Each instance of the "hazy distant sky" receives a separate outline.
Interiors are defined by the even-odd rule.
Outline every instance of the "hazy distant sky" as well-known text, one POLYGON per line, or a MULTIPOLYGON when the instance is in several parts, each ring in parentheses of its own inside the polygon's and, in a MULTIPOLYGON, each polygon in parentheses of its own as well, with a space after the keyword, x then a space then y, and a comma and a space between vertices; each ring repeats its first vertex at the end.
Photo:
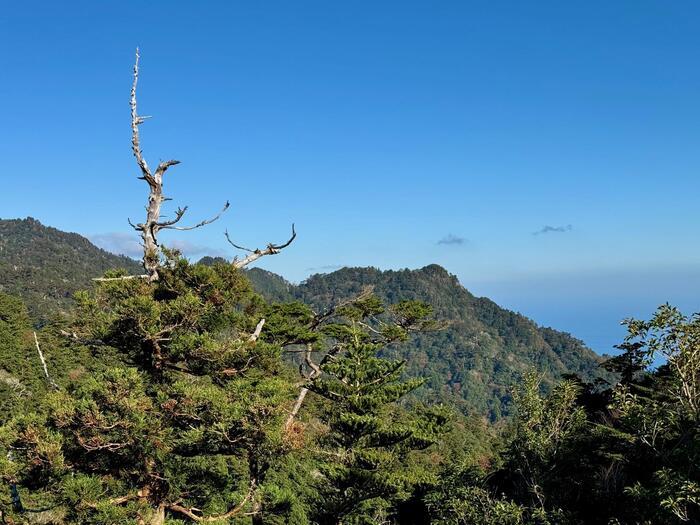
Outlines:
POLYGON ((141 46, 140 112, 155 117, 142 126, 142 145, 151 164, 173 156, 183 162, 167 174, 167 193, 178 204, 190 204, 190 221, 200 221, 229 199, 233 206, 223 219, 208 228, 170 238, 195 258, 207 252, 233 255, 222 234, 225 228, 244 246, 286 240, 293 220, 300 237, 285 253, 261 264, 295 281, 338 266, 419 267, 436 261, 455 273, 470 290, 587 340, 596 350, 607 351, 621 332, 617 322, 628 315, 648 315, 656 304, 668 300, 697 311, 700 295, 700 3, 693 1, 514 1, 336 2, 326 1, 192 2, 4 2, 0 14, 0 55, 2 115, 0 122, 0 218, 34 216, 46 224, 84 234, 122 251, 133 249, 126 217, 141 218, 147 190, 131 157, 128 99, 134 48, 141 46))

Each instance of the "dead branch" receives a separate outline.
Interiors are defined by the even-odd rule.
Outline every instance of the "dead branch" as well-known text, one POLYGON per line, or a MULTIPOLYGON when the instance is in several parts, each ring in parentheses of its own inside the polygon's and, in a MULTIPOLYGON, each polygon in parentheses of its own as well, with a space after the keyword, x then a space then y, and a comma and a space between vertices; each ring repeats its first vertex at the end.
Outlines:
POLYGON ((227 201, 221 211, 211 218, 202 221, 192 226, 174 226, 182 217, 187 210, 187 206, 177 210, 175 219, 169 221, 161 222, 159 225, 159 229, 171 229, 181 231, 187 231, 195 229, 212 223, 221 217, 221 215, 230 207, 230 203, 227 201))
MULTIPOLYGON (((313 317, 306 328, 312 332, 317 332, 323 324, 334 319, 340 309, 346 306, 350 306, 371 296, 374 290, 373 285, 368 285, 363 287, 359 294, 353 297, 341 301, 333 305, 321 313, 313 312, 313 317)), ((301 344, 304 342, 297 339, 288 339, 279 343, 287 353, 304 353, 306 350, 299 350, 295 348, 287 348, 301 344)))
POLYGON ((307 345, 307 351, 305 354, 305 363, 311 368, 311 372, 308 374, 307 379, 312 380, 316 378, 321 374, 321 370, 319 366, 314 363, 311 358, 312 354, 312 350, 311 345, 307 345))
POLYGON ((259 336, 265 323, 265 319, 263 317, 257 325, 253 333, 249 338, 249 342, 256 342, 259 336))
POLYGON ((238 515, 250 515, 251 513, 240 514, 244 509, 247 502, 251 499, 254 494, 256 485, 254 478, 251 482, 250 487, 246 495, 240 503, 232 508, 224 514, 212 516, 203 516, 195 512, 202 512, 195 508, 187 508, 177 503, 167 505, 167 509, 184 515, 196 522, 213 522, 226 520, 238 515))
POLYGON ((109 278, 94 278, 91 280, 99 282, 120 281, 134 279, 148 278, 150 276, 146 274, 141 274, 137 275, 131 275, 109 278))
POLYGON ((315 330, 322 324, 335 316, 339 309, 355 304, 368 298, 374 293, 374 285, 367 285, 362 288, 359 294, 353 297, 343 300, 327 309, 325 312, 315 315, 315 316, 309 327, 310 330, 315 330))
MULTIPOLYGON (((309 390, 307 385, 315 379, 320 376, 322 372, 320 366, 315 363, 312 358, 313 348, 311 344, 307 344, 304 354, 304 362, 311 372, 305 373, 303 365, 300 366, 299 371, 304 381, 303 385, 298 395, 294 405, 285 423, 284 430, 289 430, 302 406, 309 390)), ((374 290, 374 286, 364 286, 358 295, 339 302, 332 306, 324 312, 315 315, 308 328, 312 331, 317 331, 326 322, 334 318, 341 308, 357 303, 366 299, 371 296, 374 290)), ((337 345, 328 351, 321 362, 322 365, 331 360, 341 351, 341 346, 337 345)), ((294 352, 294 350, 286 350, 289 352, 294 352)), ((293 341, 289 344, 296 344, 293 341)))
MULTIPOLYGON (((312 370, 306 375, 303 370, 303 366, 300 366, 300 374, 307 379, 306 384, 321 375, 321 370, 319 366, 312 361, 312 345, 308 343, 305 353, 305 364, 312 370)), ((302 405, 309 390, 308 386, 303 386, 300 391, 293 407, 285 423, 284 430, 289 430, 293 423, 302 405)))
MULTIPOLYGON (((158 253, 159 245, 157 237, 159 231, 163 229, 174 229, 182 231, 195 229, 215 221, 229 208, 228 201, 220 213, 191 227, 178 227, 174 225, 182 219, 187 210, 187 207, 177 209, 174 219, 167 221, 161 221, 161 204, 168 200, 163 194, 163 177, 168 169, 181 162, 173 159, 160 162, 155 171, 151 171, 143 155, 140 140, 139 127, 148 117, 138 115, 136 93, 138 81, 140 55, 137 47, 133 72, 133 81, 130 100, 132 139, 132 150, 137 163, 141 171, 141 178, 149 184, 149 194, 146 219, 143 223, 133 224, 130 220, 129 223, 136 231, 140 232, 144 251, 143 264, 148 279, 155 282, 158 278, 159 257, 158 253)), ((125 278, 109 278, 104 280, 119 280, 125 278)))
POLYGON ((45 377, 48 384, 54 389, 58 390, 59 388, 57 384, 52 380, 49 374, 46 362, 44 358, 43 352, 41 350, 38 340, 36 332, 33 332, 34 339, 36 348, 42 365, 45 377))
POLYGON ((64 330, 60 330, 60 334, 65 337, 66 337, 79 344, 90 346, 108 346, 105 342, 99 339, 87 339, 79 337, 75 332, 69 332, 64 330))
POLYGON ((262 257, 268 255, 274 255, 279 253, 285 248, 289 246, 295 239, 297 234, 296 233, 294 224, 292 224, 292 234, 290 238, 286 243, 280 244, 268 244, 265 249, 251 249, 235 244, 231 239, 227 230, 225 234, 227 240, 234 248, 245 251, 250 253, 242 259, 235 258, 232 262, 233 266, 237 268, 242 268, 262 257))

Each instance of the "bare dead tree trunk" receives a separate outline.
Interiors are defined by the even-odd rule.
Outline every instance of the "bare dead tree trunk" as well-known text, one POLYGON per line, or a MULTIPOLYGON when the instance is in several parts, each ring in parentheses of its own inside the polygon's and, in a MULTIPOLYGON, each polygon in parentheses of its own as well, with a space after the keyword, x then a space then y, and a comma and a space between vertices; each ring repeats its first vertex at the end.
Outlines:
POLYGON ((229 208, 228 200, 220 212, 212 218, 201 222, 193 226, 186 227, 176 226, 187 210, 187 205, 183 208, 178 208, 173 219, 164 221, 161 220, 161 207, 164 202, 171 199, 166 198, 163 193, 163 176, 169 168, 180 163, 177 159, 161 161, 154 172, 152 172, 143 156, 140 143, 139 127, 148 117, 138 115, 136 94, 139 71, 139 52, 137 48, 135 58, 133 81, 130 100, 132 137, 132 150, 142 174, 141 178, 149 184, 149 195, 145 222, 136 224, 129 222, 134 229, 140 232, 144 252, 143 259, 143 264, 148 280, 153 281, 158 280, 159 253, 158 232, 163 229, 173 229, 182 231, 195 229, 215 221, 229 208))
POLYGON ((289 430, 293 423, 300 409, 309 390, 307 387, 302 387, 299 393, 292 410, 289 415, 285 423, 285 430, 289 430))
MULTIPOLYGON (((293 407, 285 423, 285 430, 289 430, 291 427, 309 391, 307 387, 303 386, 300 391, 293 407)), ((310 372, 305 375, 306 381, 312 381, 322 374, 319 366, 312 361, 312 345, 308 344, 304 356, 306 365, 310 368, 310 372)))

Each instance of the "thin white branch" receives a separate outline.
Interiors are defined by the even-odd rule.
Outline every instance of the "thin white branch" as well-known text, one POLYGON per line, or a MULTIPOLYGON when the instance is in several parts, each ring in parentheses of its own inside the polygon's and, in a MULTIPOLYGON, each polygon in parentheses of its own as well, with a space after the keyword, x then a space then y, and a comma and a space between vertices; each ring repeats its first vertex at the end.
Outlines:
POLYGON ((188 205, 183 208, 178 208, 175 213, 175 218, 169 221, 165 221, 158 223, 158 227, 162 229, 166 229, 180 221, 187 211, 188 209, 188 205))
POLYGON ((137 47, 135 57, 135 61, 133 71, 133 81, 130 100, 132 128, 132 151, 142 172, 143 178, 147 179, 152 179, 150 170, 142 154, 140 143, 139 131, 138 127, 147 117, 139 117, 137 113, 137 105, 136 92, 138 80, 139 68, 139 50, 137 47))
POLYGON ((52 380, 49 374, 46 362, 45 360, 39 344, 36 332, 33 332, 34 339, 36 348, 43 368, 44 374, 49 385, 53 388, 57 390, 59 389, 58 385, 52 380))
POLYGON ((139 275, 132 275, 124 276, 109 278, 94 278, 91 280, 99 282, 120 281, 134 279, 140 279, 144 278, 145 279, 150 277, 146 274, 141 274, 139 275))
POLYGON ((182 227, 172 226, 180 220, 186 211, 187 207, 180 209, 176 212, 176 218, 172 221, 161 223, 158 225, 159 229, 171 229, 181 231, 186 231, 191 230, 210 224, 219 219, 224 212, 229 208, 230 204, 228 200, 220 212, 212 218, 204 220, 192 226, 182 227))
MULTIPOLYGON (((308 344, 305 353, 305 362, 312 371, 307 375, 303 374, 303 367, 300 365, 300 372, 306 379, 308 385, 308 381, 312 381, 322 374, 322 372, 320 367, 312 361, 312 345, 308 344)), ((309 390, 307 386, 303 386, 300 391, 293 407, 285 423, 284 429, 288 431, 291 427, 307 395, 309 390)))
POLYGON ((293 407, 285 423, 284 429, 287 431, 290 429, 309 391, 308 387, 302 387, 300 391, 293 407))

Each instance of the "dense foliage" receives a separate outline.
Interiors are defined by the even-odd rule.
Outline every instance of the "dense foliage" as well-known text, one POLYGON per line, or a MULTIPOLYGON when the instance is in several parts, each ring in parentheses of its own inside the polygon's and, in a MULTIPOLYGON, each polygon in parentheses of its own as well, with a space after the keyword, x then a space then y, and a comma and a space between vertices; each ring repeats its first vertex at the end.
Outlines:
MULTIPOLYGON (((125 523, 226 522, 238 519, 259 523, 324 521, 328 507, 290 487, 289 470, 293 464, 309 473, 305 484, 328 502, 337 498, 339 483, 355 485, 355 480, 370 476, 374 483, 358 499, 391 514, 399 499, 410 494, 410 482, 384 479, 406 471, 407 453, 431 446, 435 416, 415 417, 398 435, 388 426, 397 400, 419 383, 400 381, 401 363, 386 362, 375 355, 380 345, 406 339, 411 331, 431 328, 430 309, 416 303, 404 302, 385 311, 375 296, 367 295, 319 317, 303 304, 269 306, 253 292, 245 276, 230 264, 194 265, 166 251, 157 281, 124 277, 114 271, 90 290, 78 293, 71 317, 46 328, 41 339, 63 336, 64 344, 50 344, 49 355, 83 355, 85 364, 52 368, 54 378, 44 378, 38 366, 26 370, 41 395, 34 403, 23 403, 24 393, 14 389, 3 393, 9 413, 0 429, 0 476, 8 490, 0 493, 0 509, 4 520, 52 523, 125 523), (317 393, 316 411, 304 415, 318 430, 300 434, 307 423, 299 422, 289 428, 284 424, 297 391, 299 378, 285 364, 280 352, 301 343, 313 345, 325 373, 305 385, 317 393), (357 456, 363 448, 336 425, 352 416, 359 390, 365 393, 360 402, 373 422, 363 430, 364 460, 357 456), (335 378, 344 385, 343 361, 358 363, 352 372, 365 374, 357 389, 330 393, 324 386, 335 378), (384 471, 378 476, 369 462, 375 448, 384 471), (321 481, 310 476, 312 464, 324 472, 321 481), (381 340, 370 341, 368 333, 382 333, 381 340), (382 432, 374 426, 380 422, 388 427, 382 432), (350 461, 328 461, 340 455, 350 461)), ((27 360, 28 317, 20 301, 3 296, 2 357, 27 360)), ((354 510, 355 498, 341 498, 343 510, 336 511, 332 523, 346 515, 363 516, 354 510)), ((8 377, 23 368, 8 361, 8 377)))
POLYGON ((510 432, 505 437, 500 464, 486 472, 447 473, 445 484, 441 484, 425 500, 439 517, 436 523, 455 524, 529 523, 598 524, 675 524, 700 522, 700 353, 700 316, 686 317, 670 306, 662 306, 650 321, 628 320, 629 336, 620 347, 624 352, 604 365, 620 374, 621 380, 617 385, 603 388, 573 378, 561 382, 547 396, 541 393, 538 375, 530 374, 516 397, 517 414, 510 432), (666 359, 665 364, 655 369, 647 368, 658 356, 666 359))
POLYGON ((283 446, 281 427, 284 403, 292 386, 281 374, 279 349, 250 338, 264 306, 252 292, 245 278, 231 266, 194 266, 171 256, 162 269, 161 279, 154 284, 144 279, 105 281, 91 292, 79 293, 72 331, 77 346, 90 345, 103 366, 73 376, 66 387, 47 394, 43 405, 29 414, 17 414, 0 433, 0 474, 17 488, 26 508, 55 508, 55 522, 123 523, 136 522, 162 523, 167 513, 194 519, 204 516, 231 516, 240 513, 258 485, 263 485, 266 467, 283 446))
POLYGON ((411 329, 426 330, 434 326, 427 318, 432 310, 415 303, 399 303, 390 310, 399 319, 393 324, 369 324, 386 310, 376 297, 370 296, 343 309, 343 322, 325 325, 324 332, 334 340, 321 368, 322 374, 315 378, 309 387, 325 401, 319 417, 328 429, 319 442, 328 452, 318 464, 323 480, 317 484, 319 500, 315 513, 316 523, 332 525, 337 523, 370 524, 385 521, 392 516, 397 501, 407 498, 424 473, 423 469, 410 468, 406 458, 412 451, 423 450, 436 443, 442 433, 447 420, 440 410, 416 410, 411 414, 395 411, 395 403, 422 384, 421 379, 401 380, 401 373, 406 361, 384 359, 378 356, 380 349, 394 341, 406 338, 411 329))

